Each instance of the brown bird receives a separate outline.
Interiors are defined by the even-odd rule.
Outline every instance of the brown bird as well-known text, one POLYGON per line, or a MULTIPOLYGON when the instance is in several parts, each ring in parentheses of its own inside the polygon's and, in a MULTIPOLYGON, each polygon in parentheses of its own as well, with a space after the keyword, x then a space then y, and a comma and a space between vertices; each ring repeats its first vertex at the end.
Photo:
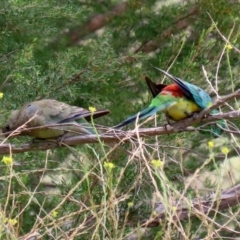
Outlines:
MULTIPOLYGON (((60 126, 49 127, 30 130, 29 131, 25 131, 20 135, 29 135, 38 138, 43 139, 54 138, 62 136, 66 133, 67 135, 86 134, 96 134, 93 128, 88 121, 90 121, 91 117, 96 118, 106 115, 110 113, 108 109, 98 110, 92 112, 86 109, 75 106, 72 106, 65 103, 50 99, 45 99, 43 100, 35 101, 24 105, 21 109, 13 111, 10 116, 4 127, 2 127, 2 132, 5 133, 13 131, 22 126, 29 128, 46 126, 47 125, 60 124, 60 126)), ((10 134, 5 134, 6 136, 10 134)))

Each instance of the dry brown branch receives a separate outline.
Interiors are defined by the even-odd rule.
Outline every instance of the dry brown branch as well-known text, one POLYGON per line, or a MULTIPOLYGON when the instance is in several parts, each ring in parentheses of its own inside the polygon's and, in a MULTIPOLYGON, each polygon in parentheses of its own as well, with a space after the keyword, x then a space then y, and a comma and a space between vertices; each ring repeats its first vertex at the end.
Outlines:
POLYGON ((208 108, 202 111, 199 115, 203 116, 211 112, 212 110, 217 108, 224 104, 226 102, 230 100, 235 98, 236 97, 240 97, 240 89, 238 89, 238 90, 232 93, 218 99, 208 108))
POLYGON ((41 234, 40 234, 36 231, 33 232, 19 238, 19 240, 35 240, 43 238, 41 236, 41 234))
MULTIPOLYGON (((75 136, 66 138, 61 141, 61 145, 57 140, 49 140, 43 141, 36 143, 26 143, 19 146, 1 143, 0 148, 0 154, 7 154, 11 152, 14 153, 19 153, 29 151, 36 151, 52 149, 66 145, 71 146, 89 143, 98 143, 99 140, 106 143, 121 142, 129 141, 130 139, 138 137, 143 137, 154 136, 173 133, 193 131, 197 130, 193 127, 189 127, 189 126, 200 123, 207 123, 216 121, 220 119, 235 119, 240 118, 240 111, 234 111, 213 115, 206 115, 212 110, 222 105, 227 101, 240 96, 240 89, 235 92, 224 97, 218 99, 213 105, 199 113, 194 115, 194 116, 178 122, 171 125, 167 125, 162 127, 148 128, 144 128, 136 130, 126 131, 117 130, 110 128, 107 133, 97 136, 93 135, 75 136)), ((19 133, 15 133, 23 135, 32 129, 47 128, 56 128, 62 124, 54 125, 48 125, 48 126, 24 129, 19 133)), ((69 125, 68 123, 63 125, 69 125)))
MULTIPOLYGON (((173 219, 183 220, 201 214, 205 213, 209 214, 212 213, 220 211, 218 210, 223 210, 235 205, 239 204, 240 196, 240 184, 239 184, 231 188, 224 190, 219 194, 214 193, 208 196, 199 199, 199 198, 194 199, 188 204, 179 203, 178 201, 175 201, 176 210, 173 215, 173 219)), ((156 218, 150 219, 142 224, 143 227, 151 227, 160 226, 162 219, 163 221, 166 217, 165 207, 162 203, 158 203, 155 209, 158 215, 156 218)))
MULTIPOLYGON (((112 130, 108 133, 99 135, 99 139, 103 142, 108 143, 120 142, 131 141, 129 140, 138 136, 143 137, 162 135, 166 134, 182 132, 191 131, 196 131, 196 129, 192 127, 185 127, 199 122, 206 123, 211 122, 220 119, 233 119, 240 118, 240 111, 233 111, 227 113, 209 116, 202 120, 194 116, 185 120, 175 123, 172 125, 167 125, 163 127, 149 128, 143 128, 138 130, 138 133, 134 130, 128 131, 112 130)), ((19 146, 7 144, 0 144, 0 154, 9 154, 10 152, 15 153, 19 153, 29 151, 38 151, 52 149, 67 145, 67 146, 71 146, 84 144, 89 143, 98 143, 99 141, 97 136, 93 135, 86 135, 82 136, 75 136, 66 138, 61 141, 60 145, 57 140, 49 140, 41 141, 37 143, 26 143, 19 146)))
POLYGON ((181 30, 185 29, 189 26, 193 24, 193 22, 198 18, 193 18, 191 17, 196 16, 199 14, 199 10, 197 6, 194 6, 189 9, 188 13, 183 16, 179 17, 173 24, 174 25, 170 27, 161 33, 160 36, 157 37, 153 40, 148 41, 147 43, 143 43, 141 46, 134 50, 134 53, 136 53, 140 51, 143 52, 148 53, 155 50, 161 46, 162 46, 163 39, 164 40, 169 39, 172 35, 180 31, 181 30))
POLYGON ((71 46, 82 40, 83 37, 103 27, 108 23, 115 17, 120 15, 127 11, 128 7, 128 2, 124 2, 117 5, 114 7, 108 12, 104 14, 100 14, 93 17, 88 21, 82 24, 71 29, 67 32, 63 34, 63 36, 56 39, 51 45, 55 46, 62 37, 65 37, 66 39, 66 44, 67 46, 71 46))
MULTIPOLYGON (((185 203, 177 201, 173 202, 176 208, 172 217, 170 218, 174 221, 179 220, 184 220, 190 217, 196 217, 203 214, 211 214, 220 211, 218 210, 223 210, 233 206, 239 204, 240 196, 240 184, 235 186, 228 189, 222 190, 221 193, 213 193, 207 196, 200 198, 196 198, 192 200, 186 200, 185 203)), ((164 221, 167 217, 164 204, 157 202, 155 210, 158 215, 148 220, 142 221, 142 227, 156 227, 160 225, 162 221, 164 221)), ((35 239, 38 239, 39 235, 38 231, 41 229, 35 230, 34 233, 25 235, 19 239, 26 240, 33 239, 30 237, 35 237, 35 239)), ((131 225, 133 227, 137 227, 138 223, 139 222, 131 223, 127 225, 131 225)), ((87 222, 86 220, 86 226, 81 227, 86 227, 87 225, 91 226, 91 224, 89 225, 90 220, 93 220, 91 216, 87 222)))

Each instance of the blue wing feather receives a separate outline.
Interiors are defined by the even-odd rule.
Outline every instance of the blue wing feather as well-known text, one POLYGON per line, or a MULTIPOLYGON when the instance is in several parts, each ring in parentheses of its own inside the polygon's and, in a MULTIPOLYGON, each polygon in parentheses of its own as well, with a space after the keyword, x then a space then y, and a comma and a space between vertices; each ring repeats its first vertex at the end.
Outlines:
POLYGON ((158 70, 162 72, 163 73, 177 84, 181 89, 184 93, 186 97, 194 101, 200 108, 204 109, 208 107, 212 102, 212 100, 210 96, 202 89, 192 84, 182 80, 179 78, 175 77, 163 70, 159 68, 155 68, 158 70))

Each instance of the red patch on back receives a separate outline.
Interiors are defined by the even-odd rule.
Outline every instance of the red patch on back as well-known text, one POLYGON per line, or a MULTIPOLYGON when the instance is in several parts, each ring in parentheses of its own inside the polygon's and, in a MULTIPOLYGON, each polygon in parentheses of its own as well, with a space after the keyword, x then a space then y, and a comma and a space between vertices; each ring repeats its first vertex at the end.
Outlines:
POLYGON ((164 95, 168 95, 166 94, 170 95, 170 94, 175 97, 184 97, 184 93, 181 89, 177 84, 171 84, 169 85, 168 85, 164 88, 162 89, 161 94, 164 95))

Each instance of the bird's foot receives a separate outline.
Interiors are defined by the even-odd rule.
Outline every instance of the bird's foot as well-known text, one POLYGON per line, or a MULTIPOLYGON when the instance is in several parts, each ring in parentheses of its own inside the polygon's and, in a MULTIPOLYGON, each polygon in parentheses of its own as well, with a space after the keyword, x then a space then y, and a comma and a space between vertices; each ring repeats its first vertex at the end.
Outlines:
POLYGON ((168 126, 171 126, 171 124, 169 123, 163 125, 165 131, 169 130, 168 129, 168 126))
POLYGON ((191 115, 191 116, 195 121, 198 117, 198 113, 196 112, 192 114, 191 115))
MULTIPOLYGON (((191 114, 189 116, 190 118, 191 116, 194 120, 199 119, 199 112, 195 112, 191 114)), ((208 115, 204 115, 201 119, 208 117, 206 116, 208 115)))
POLYGON ((166 118, 167 124, 164 125, 171 125, 172 123, 171 122, 171 118, 170 117, 166 115, 166 118))
POLYGON ((67 136, 65 135, 67 134, 63 134, 62 136, 57 139, 57 142, 59 146, 62 146, 62 143, 67 136))

